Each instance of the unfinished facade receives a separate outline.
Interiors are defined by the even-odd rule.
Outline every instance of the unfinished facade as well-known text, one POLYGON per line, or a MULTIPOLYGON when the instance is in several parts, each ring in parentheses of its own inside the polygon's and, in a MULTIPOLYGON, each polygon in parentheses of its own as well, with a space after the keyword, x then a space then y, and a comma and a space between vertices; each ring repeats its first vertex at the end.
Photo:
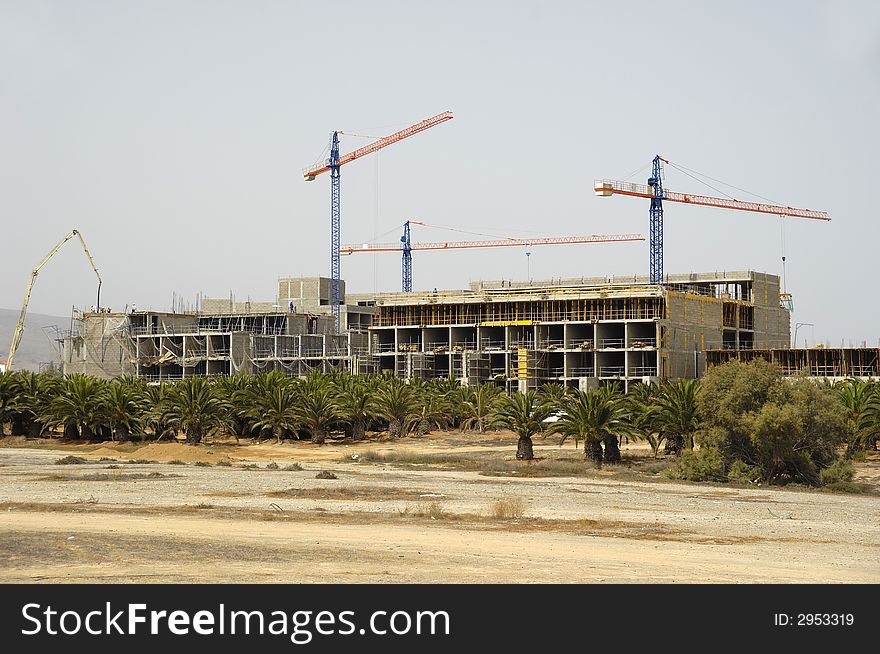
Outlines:
POLYGON ((389 371, 402 378, 454 377, 469 385, 492 381, 509 389, 531 389, 551 381, 585 389, 615 380, 627 387, 632 383, 699 376, 705 368, 706 349, 741 350, 782 347, 789 342, 789 312, 781 305, 778 276, 748 271, 668 276, 665 286, 651 285, 646 277, 569 279, 527 283, 503 282, 475 282, 468 290, 349 296, 342 313, 347 330, 336 336, 329 312, 329 281, 325 278, 279 278, 276 302, 240 302, 204 299, 199 313, 134 312, 125 314, 84 314, 79 331, 64 339, 64 372, 86 372, 104 377, 131 373, 156 382, 198 375, 252 374, 275 369, 299 376, 311 370, 344 370, 358 373, 389 371))
POLYGON ((318 278, 302 280, 306 295, 297 298, 304 313, 291 306, 292 297, 287 294, 280 295, 275 302, 236 302, 231 299, 203 299, 200 312, 172 313, 148 311, 133 311, 125 313, 84 313, 74 317, 74 329, 62 339, 62 369, 65 374, 84 373, 103 378, 132 374, 154 382, 176 380, 194 376, 227 376, 233 374, 251 374, 279 370, 295 377, 313 371, 372 372, 372 360, 368 354, 369 341, 366 329, 372 317, 372 308, 354 306, 344 312, 353 327, 340 335, 335 335, 335 324, 327 313, 328 306, 321 313, 319 291, 323 287, 318 278))
POLYGON ((378 359, 378 369, 392 371, 400 377, 456 377, 470 384, 493 380, 511 389, 530 389, 551 381, 585 389, 615 379, 627 385, 664 378, 693 378, 705 369, 705 349, 775 347, 789 341, 789 313, 780 303, 778 276, 749 271, 669 276, 664 287, 649 284, 647 277, 575 279, 525 283, 483 282, 472 283, 469 290, 428 293, 389 293, 374 297, 378 312, 370 332, 370 351, 378 359))
POLYGON ((803 376, 830 379, 831 381, 849 378, 871 379, 880 376, 880 348, 836 348, 815 347, 811 348, 781 348, 742 350, 711 350, 706 352, 707 365, 710 367, 734 360, 744 362, 761 359, 779 365, 786 376, 803 376))

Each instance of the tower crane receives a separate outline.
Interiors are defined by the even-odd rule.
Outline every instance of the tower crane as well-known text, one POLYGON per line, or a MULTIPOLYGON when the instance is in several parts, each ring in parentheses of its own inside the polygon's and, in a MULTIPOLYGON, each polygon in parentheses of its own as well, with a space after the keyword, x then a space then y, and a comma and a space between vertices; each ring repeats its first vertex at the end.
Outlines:
POLYGON ((509 237, 495 240, 419 242, 411 243, 411 224, 430 226, 421 221, 409 220, 404 223, 403 230, 399 243, 391 242, 366 243, 359 245, 343 245, 340 252, 345 255, 364 252, 402 252, 402 292, 412 292, 412 250, 442 250, 526 246, 555 245, 590 243, 645 241, 644 235, 630 234, 516 238, 509 237))
POLYGON ((594 189, 596 195, 606 197, 616 194, 650 199, 649 219, 649 269, 650 283, 659 285, 663 283, 664 264, 663 229, 663 201, 678 202, 721 208, 802 218, 827 221, 831 219, 827 212, 754 202, 746 202, 731 198, 722 198, 673 192, 663 188, 663 163, 670 164, 668 160, 656 155, 652 161, 652 172, 645 185, 610 179, 595 180, 594 189))
POLYGON ((26 288, 18 322, 13 337, 7 359, 7 369, 11 369, 14 356, 22 338, 29 299, 36 279, 40 270, 58 251, 64 244, 75 236, 79 239, 86 256, 98 280, 96 308, 100 309, 100 296, 102 280, 94 261, 81 233, 74 228, 39 262, 31 272, 26 288))
POLYGON ((341 333, 340 298, 340 234, 341 230, 340 181, 340 168, 344 165, 453 118, 452 111, 447 111, 426 119, 374 142, 343 155, 339 151, 339 135, 345 133, 340 131, 332 131, 329 152, 329 157, 325 162, 308 167, 303 170, 304 181, 312 181, 319 175, 329 171, 331 183, 331 311, 336 323, 337 333, 341 333))

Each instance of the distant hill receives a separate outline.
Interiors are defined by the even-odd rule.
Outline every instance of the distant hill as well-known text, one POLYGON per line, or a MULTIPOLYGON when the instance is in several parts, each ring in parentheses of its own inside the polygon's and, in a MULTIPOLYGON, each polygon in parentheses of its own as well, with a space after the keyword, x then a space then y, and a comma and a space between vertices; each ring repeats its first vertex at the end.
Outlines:
MULTIPOLYGON (((60 359, 43 329, 45 326, 56 325, 65 330, 70 328, 70 317, 62 317, 28 313, 25 323, 25 330, 14 360, 14 368, 20 370, 29 370, 38 371, 41 363, 53 362, 60 365, 60 359)), ((18 321, 19 310, 5 309, 0 309, 0 358, 6 359, 13 334, 18 321)))

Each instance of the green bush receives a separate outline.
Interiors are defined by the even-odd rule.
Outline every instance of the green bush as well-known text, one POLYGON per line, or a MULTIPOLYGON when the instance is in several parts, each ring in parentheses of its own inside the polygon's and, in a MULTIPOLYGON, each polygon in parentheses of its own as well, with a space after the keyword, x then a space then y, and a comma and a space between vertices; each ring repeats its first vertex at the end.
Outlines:
MULTIPOLYGON (((784 379, 780 367, 761 361, 747 363, 732 362, 710 369, 702 380, 702 389, 697 399, 704 420, 700 443, 721 451, 726 469, 731 469, 737 460, 754 462, 763 481, 779 484, 794 482, 817 486, 821 484, 820 471, 835 462, 837 448, 846 441, 843 411, 831 390, 808 379, 784 379)), ((747 472, 741 465, 734 470, 739 475, 747 472)))
POLYGON ((845 459, 839 458, 830 466, 820 471, 820 478, 823 485, 828 486, 844 482, 852 482, 855 472, 853 464, 845 459))
POLYGON ((825 490, 844 493, 859 493, 863 492, 863 488, 856 483, 845 481, 836 481, 828 484, 822 487, 825 490))
POLYGON ((726 481, 726 476, 724 470, 724 457, 720 450, 712 447, 702 447, 698 450, 684 450, 669 469, 667 474, 670 478, 692 481, 726 481))
POLYGON ((741 460, 737 459, 730 464, 727 474, 727 478, 731 481, 744 482, 752 483, 762 478, 762 473, 760 467, 749 465, 741 460))

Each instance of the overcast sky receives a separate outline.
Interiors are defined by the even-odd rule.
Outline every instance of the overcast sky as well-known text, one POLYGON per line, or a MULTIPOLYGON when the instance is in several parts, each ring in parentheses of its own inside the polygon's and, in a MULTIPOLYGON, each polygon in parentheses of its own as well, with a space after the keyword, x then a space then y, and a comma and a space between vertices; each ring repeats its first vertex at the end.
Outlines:
MULTIPOLYGON (((874 2, 362 2, 80 1, 0 0, 0 205, 3 217, 0 307, 18 308, 30 268, 73 226, 82 230, 104 278, 103 303, 111 307, 169 308, 173 293, 272 300, 277 276, 329 273, 329 178, 304 183, 300 170, 323 154, 332 129, 379 136, 447 109, 455 119, 342 168, 342 241, 363 242, 385 232, 395 241, 406 218, 510 236, 648 232, 648 200, 593 196, 594 177, 623 178, 660 153, 670 161, 790 206, 828 210, 832 222, 786 219, 787 286, 795 301, 794 321, 816 324, 799 328, 798 340, 878 344, 880 309, 874 291, 880 224, 874 194, 880 167, 880 10, 874 2)), ((666 203, 666 272, 741 270, 781 273, 782 229, 777 217, 666 203)), ((525 279, 527 267, 524 249, 414 253, 414 288, 461 288, 474 279, 525 279)), ((647 274, 648 245, 639 243, 534 248, 530 257, 532 278, 647 274)), ((75 242, 43 268, 29 304, 34 312, 68 315, 72 307, 94 303, 94 277, 75 242)), ((342 258, 349 291, 400 290, 400 256, 393 253, 342 258)), ((671 167, 665 183, 672 190, 717 194, 671 167)), ((414 227, 413 240, 468 239, 464 234, 414 227)), ((367 139, 343 136, 343 152, 365 144, 367 139)), ((746 194, 709 182, 740 199, 746 194)))

